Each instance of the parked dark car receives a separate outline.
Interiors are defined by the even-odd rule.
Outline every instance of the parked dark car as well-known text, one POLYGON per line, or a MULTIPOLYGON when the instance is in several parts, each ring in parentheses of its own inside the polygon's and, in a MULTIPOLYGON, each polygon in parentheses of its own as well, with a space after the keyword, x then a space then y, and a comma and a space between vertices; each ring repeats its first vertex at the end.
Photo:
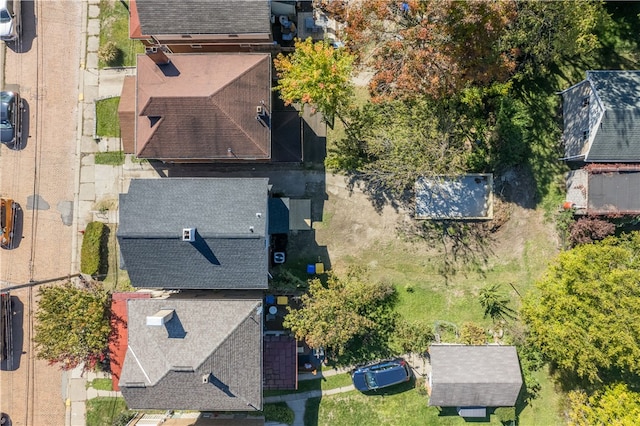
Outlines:
POLYGON ((0 362, 10 358, 12 351, 12 306, 11 297, 8 291, 2 291, 0 294, 0 362))
POLYGON ((0 94, 0 141, 11 148, 18 147, 21 139, 22 114, 23 104, 19 94, 15 92, 2 91, 0 94))
POLYGON ((409 381, 411 377, 411 371, 409 365, 401 358, 389 360, 356 368, 351 374, 353 383, 356 389, 364 392, 392 386, 401 383, 409 381))

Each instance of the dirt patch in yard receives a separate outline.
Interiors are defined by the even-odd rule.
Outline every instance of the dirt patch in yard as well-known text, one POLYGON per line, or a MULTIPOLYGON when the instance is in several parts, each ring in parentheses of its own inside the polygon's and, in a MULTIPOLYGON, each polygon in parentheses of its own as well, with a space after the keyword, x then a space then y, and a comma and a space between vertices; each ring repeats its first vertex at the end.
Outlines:
POLYGON ((324 205, 322 222, 314 223, 315 241, 320 250, 308 255, 329 256, 326 260, 338 274, 354 263, 367 265, 385 275, 384 269, 397 267, 397 263, 412 262, 440 275, 455 274, 461 270, 475 270, 480 272, 515 263, 525 275, 537 274, 544 263, 557 252, 558 243, 553 223, 545 220, 542 209, 534 209, 535 184, 525 175, 514 172, 499 181, 493 221, 468 224, 453 222, 430 233, 430 239, 414 238, 405 230, 413 226, 409 211, 387 205, 380 209, 375 208, 369 198, 356 187, 350 188, 344 176, 328 174, 326 178, 326 198, 324 205), (451 239, 461 232, 456 243, 451 239), (449 263, 445 268, 441 263, 449 263))

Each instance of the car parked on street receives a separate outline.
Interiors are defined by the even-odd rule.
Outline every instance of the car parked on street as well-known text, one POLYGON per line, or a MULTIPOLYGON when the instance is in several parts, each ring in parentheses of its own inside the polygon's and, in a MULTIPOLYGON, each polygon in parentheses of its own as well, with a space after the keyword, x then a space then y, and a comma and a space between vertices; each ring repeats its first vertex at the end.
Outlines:
POLYGON ((8 249, 13 248, 14 224, 17 206, 12 199, 4 198, 0 198, 0 227, 2 234, 0 242, 0 247, 8 249))
POLYGON ((21 28, 22 24, 21 19, 21 0, 0 0, 0 39, 4 41, 13 41, 18 39, 21 34, 21 28))
POLYGON ((352 381, 356 389, 363 392, 384 388, 409 381, 411 378, 411 369, 404 359, 398 357, 397 359, 389 360, 358 367, 351 372, 352 381))
POLYGON ((0 94, 0 141, 11 148, 17 148, 20 146, 22 126, 22 117, 23 103, 18 92, 1 91, 0 94))

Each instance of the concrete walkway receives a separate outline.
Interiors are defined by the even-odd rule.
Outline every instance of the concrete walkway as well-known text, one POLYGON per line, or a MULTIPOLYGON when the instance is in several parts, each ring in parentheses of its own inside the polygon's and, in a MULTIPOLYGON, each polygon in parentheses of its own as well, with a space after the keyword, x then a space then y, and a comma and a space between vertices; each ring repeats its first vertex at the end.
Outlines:
MULTIPOLYGON (((116 211, 112 211, 100 218, 95 218, 102 213, 95 206, 104 198, 117 198, 123 183, 123 167, 95 166, 94 155, 98 151, 121 150, 119 139, 95 139, 95 100, 120 95, 125 75, 134 75, 134 69, 114 69, 98 70, 98 52, 100 31, 99 8, 99 0, 87 0, 83 15, 83 35, 82 47, 86 55, 80 69, 80 91, 78 108, 80 112, 78 121, 77 148, 81 158, 76 205, 77 209, 77 230, 83 230, 88 222, 95 220, 101 220, 108 223, 115 222, 116 211)), ((107 378, 106 374, 83 372, 81 366, 63 375, 62 385, 66 399, 66 426, 84 426, 86 422, 86 400, 97 397, 114 397, 121 396, 120 392, 96 390, 86 385, 96 377, 107 378)), ((75 244, 73 262, 78 263, 81 238, 80 233, 75 244)), ((142 167, 139 165, 131 165, 129 161, 129 166, 137 171, 142 167)))

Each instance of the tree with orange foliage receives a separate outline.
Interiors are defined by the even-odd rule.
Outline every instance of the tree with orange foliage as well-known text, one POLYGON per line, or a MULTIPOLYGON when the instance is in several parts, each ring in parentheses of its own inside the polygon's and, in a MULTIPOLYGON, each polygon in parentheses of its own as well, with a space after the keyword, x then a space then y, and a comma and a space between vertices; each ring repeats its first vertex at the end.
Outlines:
POLYGON ((552 63, 558 63, 561 59, 589 52, 599 46, 594 31, 606 18, 602 4, 592 0, 548 2, 544 1, 522 1, 384 0, 365 0, 338 4, 325 7, 325 12, 346 24, 344 36, 348 46, 357 56, 360 65, 373 68, 375 74, 369 86, 375 101, 387 98, 410 98, 424 94, 434 98, 443 98, 469 87, 484 87, 509 80, 520 69, 528 72, 543 71, 552 63))
POLYGON ((371 0, 364 2, 350 2, 346 14, 346 35, 348 46, 356 52, 362 65, 374 67, 375 73, 370 85, 371 93, 379 100, 383 98, 409 98, 422 93, 438 98, 454 93, 470 85, 488 85, 494 82, 506 81, 513 73, 516 65, 513 56, 496 48, 500 39, 513 20, 515 10, 512 2, 406 1, 371 0))

